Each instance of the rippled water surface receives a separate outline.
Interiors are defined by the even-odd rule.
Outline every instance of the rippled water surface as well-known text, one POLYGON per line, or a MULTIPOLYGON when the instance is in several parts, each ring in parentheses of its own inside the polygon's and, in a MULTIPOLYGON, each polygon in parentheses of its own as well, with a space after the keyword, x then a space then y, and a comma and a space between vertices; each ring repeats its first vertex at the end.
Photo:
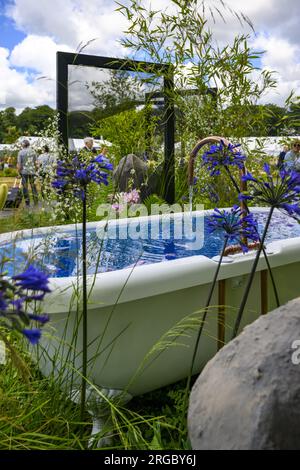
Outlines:
MULTIPOLYGON (((174 232, 174 225, 172 221, 170 228, 162 225, 154 238, 149 223, 143 225, 143 239, 123 239, 99 238, 95 228, 88 231, 88 273, 112 271, 142 264, 149 264, 197 255, 203 255, 211 258, 219 254, 222 246, 222 236, 208 234, 206 225, 207 217, 197 216, 192 222, 194 231, 197 227, 197 238, 192 238, 190 232, 180 236, 174 232)), ((9 273, 13 274, 15 268, 18 273, 26 264, 27 260, 39 267, 45 269, 54 277, 76 276, 81 264, 80 256, 81 252, 80 246, 81 242, 80 232, 67 232, 63 233, 52 233, 27 239, 17 240, 13 243, 0 244, 1 255, 13 258, 14 262, 9 265, 9 273)), ((273 217, 266 242, 289 238, 300 237, 300 226, 295 220, 277 212, 273 217)), ((260 233, 262 232, 267 213, 254 213, 255 217, 258 221, 260 233)))

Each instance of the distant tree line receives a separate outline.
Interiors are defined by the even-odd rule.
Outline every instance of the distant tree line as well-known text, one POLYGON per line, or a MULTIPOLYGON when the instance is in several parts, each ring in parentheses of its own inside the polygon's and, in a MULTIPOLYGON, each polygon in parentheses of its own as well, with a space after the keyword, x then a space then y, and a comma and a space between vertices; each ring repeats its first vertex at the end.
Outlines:
MULTIPOLYGON (((295 134, 300 135, 300 102, 291 103, 288 107, 281 107, 274 104, 258 105, 254 105, 250 111, 252 116, 252 124, 246 137, 251 136, 277 136, 295 134), (264 123, 262 127, 261 117, 263 111, 264 123), (256 115, 258 121, 256 126, 256 115)), ((47 105, 43 105, 33 108, 27 107, 17 116, 15 107, 8 107, 0 112, 0 143, 14 143, 21 135, 37 135, 42 132, 48 119, 54 117, 55 110, 47 105)), ((126 100, 122 103, 117 102, 103 103, 95 103, 96 107, 92 110, 80 111, 73 111, 69 113, 69 135, 73 138, 83 138, 91 133, 91 129, 95 129, 102 120, 115 115, 134 108, 140 101, 138 100, 126 100)), ((225 111, 230 113, 230 106, 225 111)), ((249 114, 249 107, 247 111, 249 114)), ((102 136, 106 138, 109 136, 102 136)))
MULTIPOLYGON (((42 105, 34 108, 26 107, 18 116, 16 113, 16 109, 13 107, 9 107, 1 111, 0 112, 0 143, 13 143, 21 136, 25 135, 32 136, 39 135, 43 130, 50 117, 53 118, 56 111, 47 105, 42 105)), ((97 110, 91 111, 75 111, 69 113, 69 133, 72 138, 83 138, 89 134, 90 125, 95 123, 95 119, 97 119, 97 110)))
POLYGON ((18 116, 16 113, 16 109, 13 107, 9 107, 2 111, 0 111, 0 143, 14 143, 19 136, 24 135, 36 135, 43 129, 45 121, 54 116, 54 110, 46 105, 33 108, 26 107, 18 116))

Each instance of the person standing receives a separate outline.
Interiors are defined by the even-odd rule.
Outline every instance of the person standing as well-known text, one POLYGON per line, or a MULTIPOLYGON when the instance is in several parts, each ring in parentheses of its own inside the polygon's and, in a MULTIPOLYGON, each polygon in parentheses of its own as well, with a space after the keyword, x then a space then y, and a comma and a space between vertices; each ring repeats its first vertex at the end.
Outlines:
POLYGON ((23 194, 27 208, 30 206, 29 187, 30 183, 33 199, 35 206, 38 202, 38 195, 37 190, 35 184, 35 177, 37 162, 37 157, 35 152, 30 148, 30 144, 29 140, 25 139, 22 143, 22 150, 18 153, 17 164, 17 168, 21 176, 22 182, 23 194))
POLYGON ((283 168, 284 164, 284 161, 285 157, 289 150, 289 147, 286 145, 284 145, 283 148, 278 157, 277 166, 279 169, 283 168))
POLYGON ((288 152, 286 154, 284 160, 284 169, 287 170, 291 170, 300 171, 300 140, 299 142, 298 140, 293 142, 292 149, 288 152))
POLYGON ((94 146, 94 142, 93 138, 89 137, 85 137, 87 138, 84 138, 84 146, 82 150, 91 153, 96 154, 97 152, 96 148, 94 146))
POLYGON ((41 194, 44 200, 46 193, 47 189, 46 185, 47 181, 47 177, 53 173, 55 163, 55 159, 53 155, 50 154, 50 150, 48 145, 44 145, 43 149, 43 153, 37 157, 38 171, 41 189, 41 194))
POLYGON ((104 145, 101 149, 100 154, 106 157, 108 156, 108 148, 105 146, 104 145))

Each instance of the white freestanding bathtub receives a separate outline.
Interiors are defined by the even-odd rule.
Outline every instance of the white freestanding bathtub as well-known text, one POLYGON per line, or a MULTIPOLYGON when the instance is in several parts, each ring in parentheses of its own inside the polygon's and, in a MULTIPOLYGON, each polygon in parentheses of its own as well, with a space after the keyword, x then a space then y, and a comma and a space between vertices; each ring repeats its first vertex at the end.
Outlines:
MULTIPOLYGON (((216 267, 216 261, 203 256, 192 256, 165 262, 139 266, 88 276, 89 287, 93 286, 88 305, 88 336, 89 380, 99 387, 128 391, 132 395, 138 395, 169 384, 187 376, 191 363, 197 328, 216 267)), ((81 369, 81 325, 77 305, 80 301, 74 293, 80 284, 82 278, 66 277, 50 279, 52 293, 46 296, 42 310, 50 314, 51 321, 46 327, 37 351, 41 371, 46 374, 56 373, 63 377, 64 385, 81 381, 76 369, 81 369)), ((224 322, 217 307, 220 302, 225 305, 225 341, 230 339, 237 311, 254 258, 253 253, 234 255, 223 263, 200 342, 194 373, 198 372, 217 351, 218 338, 224 322)), ((279 295, 281 304, 300 295, 300 237, 272 242, 267 248, 279 295)), ((276 306, 273 292, 262 255, 245 310, 241 328, 255 320, 267 306, 270 311, 276 306)), ((17 233, 18 237, 50 232, 48 228, 17 233)), ((57 232, 71 230, 73 225, 54 228, 57 232)), ((0 242, 11 239, 16 233, 0 236, 0 242)))

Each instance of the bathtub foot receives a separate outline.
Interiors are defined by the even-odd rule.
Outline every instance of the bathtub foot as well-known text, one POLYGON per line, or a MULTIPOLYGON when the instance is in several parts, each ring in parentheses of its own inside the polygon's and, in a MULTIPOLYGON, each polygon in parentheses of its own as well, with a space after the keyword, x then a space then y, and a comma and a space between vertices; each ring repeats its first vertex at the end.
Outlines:
MULTIPOLYGON (((94 447, 100 448, 110 446, 113 444, 113 437, 111 433, 113 425, 111 417, 111 404, 119 406, 128 403, 132 397, 129 393, 122 390, 103 388, 99 388, 95 386, 87 386, 86 397, 86 409, 93 419, 93 426, 89 443, 89 448, 94 447)), ((75 403, 80 403, 80 397, 81 393, 80 388, 72 389, 71 398, 75 403)))

